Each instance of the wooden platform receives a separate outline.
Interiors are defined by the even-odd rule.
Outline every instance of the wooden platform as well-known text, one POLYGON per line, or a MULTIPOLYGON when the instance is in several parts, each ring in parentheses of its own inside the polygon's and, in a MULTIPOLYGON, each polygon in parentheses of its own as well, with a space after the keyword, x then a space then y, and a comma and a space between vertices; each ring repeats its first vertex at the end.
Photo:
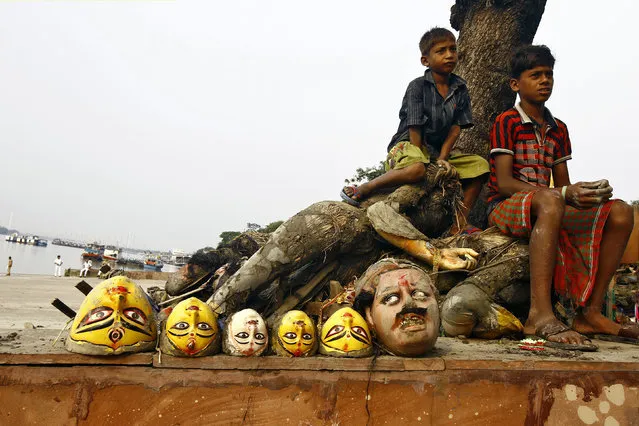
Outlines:
POLYGON ((150 353, 111 357, 92 357, 66 353, 60 346, 50 347, 55 336, 48 330, 21 330, 20 337, 7 340, 5 331, 0 331, 0 370, 0 424, 192 424, 355 425, 412 424, 518 425, 522 424, 579 425, 583 424, 628 425, 639 424, 639 346, 599 342, 600 350, 594 353, 551 351, 537 353, 520 350, 514 341, 491 342, 440 338, 432 356, 424 358, 402 358, 385 356, 361 359, 340 359, 320 356, 302 359, 290 359, 271 356, 258 358, 239 358, 220 355, 197 359, 178 358, 150 353))

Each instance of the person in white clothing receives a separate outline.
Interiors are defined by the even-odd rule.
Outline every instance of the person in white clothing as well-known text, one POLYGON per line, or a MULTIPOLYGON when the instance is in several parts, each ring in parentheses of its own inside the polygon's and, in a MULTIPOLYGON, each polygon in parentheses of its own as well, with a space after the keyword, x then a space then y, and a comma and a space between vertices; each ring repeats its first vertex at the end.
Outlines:
POLYGON ((86 277, 91 265, 91 261, 90 260, 86 260, 83 265, 83 269, 80 272, 80 277, 84 276, 85 277, 86 277))
POLYGON ((54 262, 55 266, 54 276, 57 276, 62 277, 62 266, 63 262, 60 255, 58 255, 54 262))

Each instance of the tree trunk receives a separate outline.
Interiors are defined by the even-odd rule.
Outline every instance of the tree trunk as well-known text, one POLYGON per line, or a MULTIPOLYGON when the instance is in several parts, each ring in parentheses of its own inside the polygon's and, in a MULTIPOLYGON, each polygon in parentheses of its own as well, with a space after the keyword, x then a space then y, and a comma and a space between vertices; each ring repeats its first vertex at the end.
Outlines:
POLYGON ((459 51, 459 63, 456 72, 467 81, 471 98, 474 127, 462 132, 456 145, 464 152, 487 156, 489 152, 489 131, 497 115, 514 105, 515 96, 509 87, 509 60, 514 49, 520 45, 532 43, 545 8, 546 0, 457 0, 451 11, 450 21, 453 28, 459 31, 458 47, 459 51))

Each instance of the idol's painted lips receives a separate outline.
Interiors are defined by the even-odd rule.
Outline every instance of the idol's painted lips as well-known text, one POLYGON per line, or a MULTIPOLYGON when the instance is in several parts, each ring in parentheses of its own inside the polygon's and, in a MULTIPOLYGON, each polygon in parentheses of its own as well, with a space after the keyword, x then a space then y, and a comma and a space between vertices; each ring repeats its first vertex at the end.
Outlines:
POLYGON ((403 316, 399 326, 403 330, 415 328, 422 328, 425 324, 425 317, 414 313, 410 313, 403 316))

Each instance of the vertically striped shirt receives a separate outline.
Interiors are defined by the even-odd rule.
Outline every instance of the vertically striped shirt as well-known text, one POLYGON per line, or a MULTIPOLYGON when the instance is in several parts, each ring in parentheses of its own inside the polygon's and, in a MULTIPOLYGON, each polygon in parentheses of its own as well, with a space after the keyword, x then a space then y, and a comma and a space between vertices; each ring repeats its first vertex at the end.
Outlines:
POLYGON ((422 127, 422 143, 429 145, 431 153, 438 153, 452 125, 458 125, 462 128, 472 127, 471 102, 466 83, 461 77, 451 73, 449 81, 449 90, 445 98, 441 96, 437 90, 431 71, 426 69, 425 75, 410 82, 406 91, 399 114, 400 122, 397 133, 393 137, 388 147, 388 152, 396 144, 401 141, 409 141, 409 127, 422 127))
POLYGON ((488 185, 488 203, 499 201, 503 198, 500 194, 496 176, 495 157, 504 154, 513 156, 513 177, 519 180, 535 186, 544 187, 549 186, 553 166, 571 159, 571 145, 567 127, 563 122, 553 117, 549 110, 545 108, 545 119, 547 123, 545 139, 541 139, 541 130, 540 125, 530 118, 523 110, 518 103, 514 108, 509 109, 497 117, 490 133, 491 146, 490 157, 490 177, 488 185))

